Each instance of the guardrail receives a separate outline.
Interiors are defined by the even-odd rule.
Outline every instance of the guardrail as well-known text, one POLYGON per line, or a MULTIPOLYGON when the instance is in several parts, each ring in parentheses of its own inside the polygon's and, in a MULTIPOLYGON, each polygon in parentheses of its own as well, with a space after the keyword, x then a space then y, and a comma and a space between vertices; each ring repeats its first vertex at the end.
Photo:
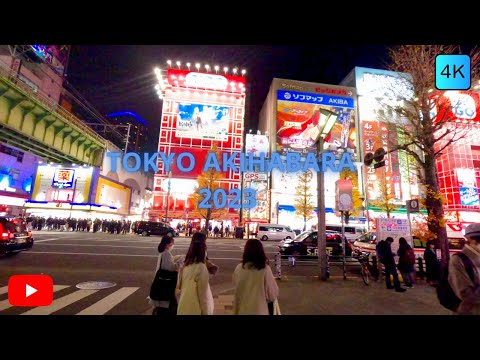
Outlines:
MULTIPOLYGON (((274 263, 275 273, 274 275, 276 279, 282 279, 282 266, 286 266, 293 267, 299 265, 318 266, 318 257, 313 257, 309 258, 305 255, 283 255, 277 251, 274 256, 274 263)), ((328 256, 327 271, 331 265, 343 265, 343 256, 328 256)), ((345 256, 345 266, 359 266, 361 265, 357 258, 353 256, 345 256)))
POLYGON ((83 123, 82 120, 66 110, 53 100, 39 91, 36 92, 29 86, 19 78, 17 74, 6 67, 6 64, 0 62, 0 74, 4 79, 8 83, 26 96, 30 97, 48 110, 53 114, 63 118, 74 124, 78 129, 80 131, 93 138, 105 148, 106 146, 106 139, 105 139, 99 135, 92 129, 83 123))

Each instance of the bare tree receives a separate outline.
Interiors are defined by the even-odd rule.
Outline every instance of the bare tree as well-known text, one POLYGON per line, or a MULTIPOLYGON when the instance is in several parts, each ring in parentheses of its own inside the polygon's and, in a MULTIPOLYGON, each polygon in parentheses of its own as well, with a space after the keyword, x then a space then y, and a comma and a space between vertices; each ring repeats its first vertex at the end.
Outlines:
MULTIPOLYGON (((435 85, 435 63, 437 55, 446 54, 458 54, 461 49, 457 46, 431 45, 404 45, 390 49, 390 57, 392 62, 388 69, 400 73, 401 82, 405 86, 388 86, 386 98, 394 99, 383 104, 385 109, 385 121, 395 126, 399 135, 403 138, 403 142, 392 147, 388 151, 403 150, 414 158, 420 170, 419 174, 420 180, 424 187, 425 204, 428 212, 427 219, 428 229, 431 233, 436 235, 437 244, 441 251, 441 258, 443 267, 448 263, 449 257, 448 242, 443 211, 442 199, 437 171, 436 160, 455 142, 464 137, 468 132, 468 126, 457 122, 452 112, 461 102, 456 92, 448 92, 436 90, 435 85)), ((471 51, 471 70, 472 84, 477 82, 480 62, 480 52, 477 48, 471 51)), ((453 73, 453 69, 447 69, 447 72, 453 73)))

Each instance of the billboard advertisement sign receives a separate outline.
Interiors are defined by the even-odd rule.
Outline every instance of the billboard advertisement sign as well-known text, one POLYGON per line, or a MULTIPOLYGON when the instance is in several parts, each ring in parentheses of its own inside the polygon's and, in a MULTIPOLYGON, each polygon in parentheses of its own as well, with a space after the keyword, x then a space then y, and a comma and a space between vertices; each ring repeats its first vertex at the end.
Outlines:
POLYGON ((460 195, 461 205, 468 206, 480 206, 479 194, 477 188, 469 187, 460 187, 459 190, 460 195))
POLYGON ((56 168, 55 171, 52 183, 52 187, 59 188, 70 188, 73 186, 75 170, 71 169, 56 168))
POLYGON ((49 64, 59 75, 63 76, 65 66, 68 59, 69 53, 69 45, 30 45, 32 49, 38 57, 42 59, 45 63, 49 64))
POLYGON ((246 153, 255 157, 259 157, 260 153, 264 153, 267 158, 269 155, 269 141, 268 136, 264 135, 252 134, 247 134, 245 142, 245 151, 246 153))
POLYGON ((220 74, 206 73, 194 71, 170 68, 168 70, 167 81, 171 86, 200 89, 208 89, 231 93, 242 94, 245 92, 245 77, 240 76, 222 75, 220 74))
POLYGON ((447 91, 439 98, 434 95, 434 100, 437 100, 436 109, 432 111, 432 116, 436 116, 433 122, 444 121, 455 121, 459 120, 480 123, 480 96, 477 92, 461 91, 447 91))
POLYGON ((356 148, 355 139, 355 124, 354 99, 348 97, 309 93, 286 90, 277 90, 277 151, 284 155, 288 152, 298 152, 303 154, 316 151, 316 140, 319 134, 321 124, 323 124, 333 116, 336 118, 335 124, 326 140, 326 141, 334 144, 338 147, 356 148))
POLYGON ((396 254, 399 246, 399 238, 402 237, 406 239, 408 244, 413 247, 412 242, 410 227, 408 220, 409 219, 376 218, 376 223, 377 226, 376 233, 378 241, 384 240, 388 237, 392 237, 394 240, 391 247, 394 254, 396 254))
POLYGON ((199 104, 193 103, 180 103, 179 105, 176 129, 176 136, 180 138, 200 138, 212 140, 227 141, 228 139, 228 132, 230 113, 230 108, 225 106, 199 104))

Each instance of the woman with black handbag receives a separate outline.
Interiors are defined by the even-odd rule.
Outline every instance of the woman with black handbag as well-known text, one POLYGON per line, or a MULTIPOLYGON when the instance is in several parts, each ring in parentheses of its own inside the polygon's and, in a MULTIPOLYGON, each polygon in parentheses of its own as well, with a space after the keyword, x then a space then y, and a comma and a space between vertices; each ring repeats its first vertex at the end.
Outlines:
POLYGON ((147 298, 150 305, 155 306, 152 315, 175 315, 177 311, 177 303, 175 295, 175 289, 178 275, 178 271, 182 264, 181 256, 175 260, 171 252, 174 245, 174 238, 169 236, 164 236, 158 246, 159 255, 155 273, 155 277, 149 297, 147 298), (160 293, 153 288, 157 286, 162 286, 160 298, 162 299, 152 299, 153 295, 160 293))

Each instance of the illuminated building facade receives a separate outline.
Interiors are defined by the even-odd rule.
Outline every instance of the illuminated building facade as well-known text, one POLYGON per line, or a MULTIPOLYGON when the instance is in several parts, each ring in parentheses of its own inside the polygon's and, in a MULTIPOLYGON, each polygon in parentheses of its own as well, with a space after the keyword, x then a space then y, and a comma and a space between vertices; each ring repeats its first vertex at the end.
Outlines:
MULTIPOLYGON (((270 153, 277 152, 283 157, 289 152, 295 152, 300 154, 303 160, 307 153, 316 153, 317 149, 316 138, 318 134, 318 125, 325 119, 336 118, 333 128, 325 140, 324 151, 331 150, 339 154, 343 151, 350 152, 356 160, 358 136, 356 130, 356 97, 355 88, 349 87, 281 79, 273 79, 270 89, 261 111, 259 119, 259 130, 263 133, 268 134, 270 139, 270 153)), ((303 219, 296 214, 294 206, 299 173, 283 173, 275 168, 270 175, 269 222, 288 225, 295 229, 300 229, 304 228, 303 219)), ((327 223, 340 223, 339 213, 335 212, 335 181, 339 179, 339 173, 329 170, 325 174, 325 187, 323 191, 325 202, 327 223)), ((317 203, 317 177, 314 173, 310 183, 309 191, 314 207, 317 203)), ((307 223, 307 229, 317 224, 316 207, 307 223)))
MULTIPOLYGON (((170 68, 166 71, 156 70, 158 81, 157 90, 163 101, 158 151, 167 154, 189 152, 196 158, 196 166, 187 173, 179 170, 174 162, 171 169, 172 174, 170 180, 160 157, 158 163, 159 170, 154 179, 153 204, 150 217, 165 218, 167 206, 169 219, 200 218, 195 214, 190 196, 197 184, 196 180, 201 173, 208 153, 214 144, 218 147, 219 155, 242 151, 243 141, 245 106, 245 76, 236 76, 236 68, 233 75, 219 74, 216 66, 216 73, 209 72, 210 68, 206 66, 207 72, 200 72, 198 63, 197 71, 170 68)), ((241 174, 230 170, 224 173, 219 185, 226 190, 240 188, 241 174)), ((238 210, 230 209, 228 218, 236 221, 238 217, 238 210)))

